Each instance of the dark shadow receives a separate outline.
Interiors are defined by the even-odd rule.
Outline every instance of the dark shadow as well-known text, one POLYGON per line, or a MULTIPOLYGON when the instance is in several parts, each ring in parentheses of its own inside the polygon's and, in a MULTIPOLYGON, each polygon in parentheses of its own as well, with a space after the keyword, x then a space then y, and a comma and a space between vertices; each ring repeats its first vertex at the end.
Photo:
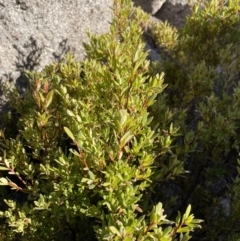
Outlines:
MULTIPOLYGON (((12 111, 7 102, 3 101, 4 91, 4 83, 3 79, 9 82, 15 83, 16 86, 21 94, 23 94, 29 86, 29 81, 25 73, 26 70, 32 71, 37 70, 40 66, 42 52, 43 54, 44 47, 40 47, 37 42, 37 39, 32 36, 30 36, 27 42, 22 46, 13 45, 14 49, 17 51, 15 64, 15 70, 8 74, 3 74, 0 78, 0 129, 3 129, 4 125, 3 117, 1 118, 6 112, 12 111), (16 75, 17 72, 18 78, 16 75)), ((52 53, 53 61, 58 61, 61 59, 71 50, 68 44, 68 39, 66 38, 59 43, 58 50, 52 53)), ((15 123, 17 122, 15 114, 14 113, 12 117, 15 123)))
POLYGON ((60 60, 70 51, 70 46, 67 44, 68 40, 69 39, 63 39, 59 44, 59 50, 58 54, 57 52, 55 52, 52 54, 55 60, 59 61, 60 60))
POLYGON ((142 2, 138 0, 132 0, 132 1, 136 7, 141 7, 141 9, 148 13, 152 12, 152 8, 150 3, 146 1, 142 1, 142 2))
MULTIPOLYGON (((17 59, 15 63, 16 68, 15 71, 19 71, 21 73, 19 77, 18 77, 16 81, 16 85, 19 87, 27 87, 28 85, 28 81, 26 76, 24 72, 28 70, 32 71, 37 69, 40 65, 41 60, 41 56, 44 49, 44 47, 39 47, 37 43, 37 40, 31 36, 28 42, 24 44, 23 49, 24 47, 24 51, 15 45, 13 46, 16 50, 18 54, 17 55, 17 59)), ((62 57, 63 58, 66 53, 70 51, 70 47, 67 42, 69 41, 67 39, 63 39, 59 44, 58 52, 53 52, 52 54, 54 58, 53 60, 59 61, 62 57)), ((15 80, 10 77, 10 81, 14 81, 15 80)))
MULTIPOLYGON (((25 74, 25 71, 28 70, 32 71, 38 69, 36 68, 40 66, 42 51, 44 50, 44 47, 39 47, 35 38, 31 36, 30 38, 29 36, 29 41, 24 44, 23 47, 24 50, 20 49, 18 46, 14 45, 13 46, 17 52, 17 59, 15 62, 15 66, 16 66, 15 70, 16 72, 20 72, 20 76, 16 79, 15 78, 12 74, 13 73, 8 74, 4 74, 4 77, 10 82, 16 81, 16 86, 20 88, 26 88, 28 85, 28 80, 25 74)), ((70 51, 70 47, 67 42, 69 41, 65 38, 59 44, 58 52, 53 52, 52 55, 54 57, 53 61, 58 61, 63 58, 66 53, 70 51)))
POLYGON ((167 21, 173 26, 178 28, 182 27, 185 23, 186 17, 191 14, 191 8, 189 5, 175 4, 175 5, 168 1, 167 1, 163 4, 162 8, 153 16, 163 21, 167 21))
POLYGON ((27 10, 28 8, 27 3, 26 5, 25 1, 20 0, 16 0, 16 4, 19 5, 21 10, 27 10))
POLYGON ((19 48, 19 47, 15 45, 13 46, 17 52, 18 53, 17 58, 15 62, 16 69, 15 70, 20 72, 20 76, 16 79, 16 85, 20 90, 23 88, 27 88, 29 83, 27 78, 24 72, 25 70, 29 70, 31 71, 33 70, 40 65, 40 60, 43 48, 44 47, 38 47, 36 39, 32 37, 30 37, 28 42, 23 45, 24 51, 19 48))

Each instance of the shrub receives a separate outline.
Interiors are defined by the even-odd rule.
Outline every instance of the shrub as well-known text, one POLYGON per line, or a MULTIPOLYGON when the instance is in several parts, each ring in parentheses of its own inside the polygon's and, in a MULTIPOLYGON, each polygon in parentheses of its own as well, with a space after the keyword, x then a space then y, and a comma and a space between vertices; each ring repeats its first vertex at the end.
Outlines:
MULTIPOLYGON (((189 149, 184 148, 182 152, 173 143, 177 141, 178 129, 170 120, 171 112, 167 104, 165 95, 158 100, 157 107, 163 110, 161 118, 153 112, 154 122, 149 112, 157 96, 167 87, 163 82, 163 73, 156 74, 156 66, 152 65, 146 60, 147 54, 144 49, 143 32, 148 17, 125 0, 117 0, 114 10, 115 17, 111 25, 110 33, 101 36, 91 35, 89 44, 85 44, 88 59, 78 64, 70 54, 61 61, 47 66, 40 72, 28 72, 29 89, 23 97, 16 88, 9 88, 7 95, 13 108, 19 117, 16 127, 7 125, 12 122, 10 112, 6 116, 6 131, 0 133, 2 175, 0 179, 2 200, 1 207, 1 239, 6 240, 127 240, 189 240, 191 231, 199 227, 201 220, 195 219, 191 212, 191 205, 185 205, 183 216, 179 212, 174 221, 168 220, 164 212, 162 203, 151 194, 166 180, 179 178, 186 173, 184 166, 186 160, 182 157, 189 149)), ((179 114, 178 120, 187 116, 184 111, 180 114, 175 110, 179 114)), ((192 142, 194 134, 190 132, 187 141, 192 142)), ((176 200, 171 198, 169 205, 176 200)))
POLYGON ((101 36, 91 35, 89 44, 85 44, 87 59, 78 64, 70 54, 58 63, 53 63, 40 72, 28 72, 29 89, 23 97, 15 88, 8 89, 7 94, 11 105, 17 114, 18 121, 15 127, 10 112, 4 117, 6 128, 0 135, 2 175, 0 179, 1 235, 2 240, 112 240, 159 240, 164 241, 189 240, 193 234, 192 240, 240 240, 239 217, 240 168, 239 153, 240 87, 238 82, 240 69, 240 41, 239 0, 221 1, 199 1, 192 6, 192 15, 188 17, 185 26, 178 30, 165 23, 154 25, 139 9, 134 9, 128 0, 116 0, 114 10, 115 18, 111 24, 110 33, 101 36), (144 39, 147 30, 155 42, 162 59, 162 63, 151 63, 147 60, 144 39), (194 229, 200 227, 201 220, 193 217, 191 206, 195 215, 203 220, 202 229, 194 229))

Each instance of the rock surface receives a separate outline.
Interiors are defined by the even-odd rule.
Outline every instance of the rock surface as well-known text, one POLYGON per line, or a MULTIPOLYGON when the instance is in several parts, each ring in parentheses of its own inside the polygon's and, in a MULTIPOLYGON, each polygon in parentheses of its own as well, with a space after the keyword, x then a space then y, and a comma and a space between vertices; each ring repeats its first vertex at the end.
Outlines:
POLYGON ((161 9, 162 6, 166 0, 132 0, 133 2, 136 6, 140 6, 143 10, 152 15, 153 15, 160 9, 161 9))
MULTIPOLYGON (((1 30, 0 41, 0 81, 23 79, 23 71, 27 69, 32 70, 39 69, 53 61, 56 61, 63 57, 68 51, 73 52, 77 59, 84 59, 84 51, 82 42, 87 40, 86 30, 96 33, 103 33, 109 31, 109 24, 112 18, 112 12, 113 0, 81 0, 77 1, 69 0, 63 0, 59 1, 49 0, 34 1, 30 0, 0 0, 0 26, 1 30)), ((182 24, 183 15, 189 12, 185 10, 187 0, 133 0, 136 6, 140 6, 155 17, 162 20, 168 20, 174 24, 178 19, 182 24)))
POLYGON ((55 60, 59 60, 69 51, 74 52, 76 58, 83 58, 85 53, 81 42, 87 40, 86 30, 96 33, 103 33, 109 31, 109 23, 112 17, 112 12, 111 8, 113 4, 113 0, 82 0, 78 1, 72 0, 59 0, 61 1, 47 0, 36 1, 28 0, 0 0, 0 27, 1 31, 0 40, 0 80, 8 79, 13 80, 19 77, 21 72, 26 69, 38 69, 55 60))
POLYGON ((185 22, 186 16, 190 14, 190 12, 191 14, 190 7, 187 3, 189 2, 186 0, 167 0, 163 5, 159 11, 154 15, 155 17, 162 20, 163 21, 167 21, 174 26, 179 28, 183 26, 185 22))
MULTIPOLYGON (((149 13, 154 17, 163 21, 167 21, 171 24, 177 27, 182 27, 185 21, 187 15, 191 14, 189 3, 188 5, 188 0, 132 0, 135 5, 135 6, 139 6, 145 11, 149 13)), ((192 3, 196 2, 196 0, 192 0, 192 3)))

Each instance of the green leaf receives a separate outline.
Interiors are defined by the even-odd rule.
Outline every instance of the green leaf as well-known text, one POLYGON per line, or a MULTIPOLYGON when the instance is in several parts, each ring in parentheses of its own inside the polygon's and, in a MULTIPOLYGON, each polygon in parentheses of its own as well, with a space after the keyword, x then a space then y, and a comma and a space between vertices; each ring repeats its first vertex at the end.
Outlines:
POLYGON ((87 188, 91 189, 95 188, 96 185, 93 183, 87 186, 89 187, 87 188))
POLYGON ((181 233, 190 232, 192 229, 191 228, 187 226, 188 227, 184 227, 177 230, 177 233, 181 233))
POLYGON ((89 176, 91 180, 95 180, 95 175, 92 173, 94 172, 88 171, 89 176))
POLYGON ((16 173, 14 172, 8 172, 9 175, 16 175, 16 173))
POLYGON ((85 178, 83 177, 81 181, 82 182, 84 183, 89 181, 91 179, 85 178))
POLYGON ((128 115, 128 113, 126 109, 121 109, 120 112, 121 119, 120 122, 121 126, 123 126, 127 119, 128 115))
POLYGON ((64 129, 66 133, 70 138, 70 139, 75 140, 75 139, 72 133, 69 129, 70 128, 64 127, 64 129))
POLYGON ((54 91, 55 90, 51 90, 48 94, 45 101, 45 108, 47 109, 52 102, 54 91))
POLYGON ((75 117, 75 115, 72 111, 68 109, 67 112, 67 114, 71 117, 75 117))
POLYGON ((169 129, 170 134, 172 134, 173 130, 173 123, 171 123, 169 129))
POLYGON ((152 223, 156 224, 157 222, 157 214, 155 212, 155 208, 153 208, 150 215, 150 223, 152 223))
POLYGON ((170 236, 171 230, 172 232, 172 227, 168 227, 163 231, 162 235, 163 237, 166 236, 170 236))
POLYGON ((5 166, 9 168, 10 167, 9 162, 8 160, 4 158, 4 164, 7 165, 5 166))
POLYGON ((142 216, 137 219, 137 226, 143 226, 141 224, 144 219, 145 219, 145 215, 142 216))
POLYGON ((89 185, 93 184, 93 180, 88 180, 87 183, 89 185))
POLYGON ((190 222, 192 223, 196 223, 195 224, 199 223, 204 222, 204 220, 198 219, 194 219, 190 222))
POLYGON ((134 240, 130 237, 124 237, 123 241, 131 241, 134 240))
POLYGON ((181 221, 181 215, 179 211, 178 214, 176 218, 176 222, 175 220, 177 226, 179 226, 179 225, 181 221))
POLYGON ((192 223, 188 223, 187 226, 191 228, 201 228, 201 225, 192 223))
POLYGON ((156 213, 160 216, 162 216, 163 211, 162 207, 162 203, 158 203, 156 206, 156 213))
POLYGON ((118 235, 116 236, 121 237, 121 235, 119 231, 118 231, 116 227, 112 226, 109 227, 109 228, 112 233, 118 235))
POLYGON ((9 170, 9 168, 2 166, 0 166, 0 170, 9 170))
POLYGON ((189 216, 191 209, 191 205, 189 204, 184 215, 183 216, 183 221, 187 219, 189 216))
POLYGON ((65 166, 66 164, 66 162, 63 157, 59 157, 59 159, 55 159, 55 163, 56 162, 62 166, 65 166))
POLYGON ((199 6, 196 4, 194 4, 192 8, 193 13, 197 13, 198 11, 199 6))
POLYGON ((192 214, 186 218, 185 219, 185 223, 187 224, 191 223, 194 217, 192 214))
POLYGON ((76 156, 80 157, 79 156, 79 152, 75 151, 77 150, 71 149, 70 148, 70 152, 76 156))
POLYGON ((143 48, 142 44, 139 44, 137 47, 137 49, 134 55, 133 62, 134 63, 139 61, 140 63, 139 59, 139 56, 142 57, 140 54, 143 52, 143 48))
POLYGON ((7 179, 2 177, 1 179, 0 177, 0 185, 8 185, 8 183, 9 183, 7 179))
POLYGON ((133 137, 133 136, 130 132, 129 130, 128 133, 127 131, 121 139, 120 142, 120 148, 124 147, 133 137))

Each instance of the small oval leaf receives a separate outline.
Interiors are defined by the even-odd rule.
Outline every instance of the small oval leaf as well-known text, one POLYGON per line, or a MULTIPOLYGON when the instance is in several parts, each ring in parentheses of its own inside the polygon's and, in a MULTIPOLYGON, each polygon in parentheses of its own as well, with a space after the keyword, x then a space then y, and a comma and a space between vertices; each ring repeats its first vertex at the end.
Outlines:
POLYGON ((111 232, 115 234, 120 237, 121 236, 120 232, 115 228, 117 227, 111 226, 109 228, 111 232))
POLYGON ((8 185, 8 180, 7 179, 2 177, 1 179, 0 177, 0 185, 8 185))
POLYGON ((70 128, 64 127, 64 129, 67 135, 73 140, 75 140, 75 139, 72 133, 69 129, 70 128))

